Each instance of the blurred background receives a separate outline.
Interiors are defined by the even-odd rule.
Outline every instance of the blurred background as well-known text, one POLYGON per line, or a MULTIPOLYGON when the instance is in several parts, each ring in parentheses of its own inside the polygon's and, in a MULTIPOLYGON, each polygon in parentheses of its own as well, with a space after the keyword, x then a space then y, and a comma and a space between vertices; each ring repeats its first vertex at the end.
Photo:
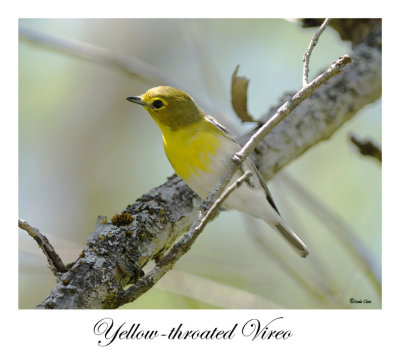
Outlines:
MULTIPOLYGON (((251 129, 253 125, 243 125, 234 114, 230 102, 230 80, 235 67, 240 64, 239 74, 249 77, 248 108, 252 116, 259 117, 276 104, 284 92, 299 90, 302 79, 302 57, 316 29, 303 29, 293 21, 275 19, 20 19, 20 30, 55 37, 57 45, 69 39, 102 47, 108 55, 138 58, 149 71, 141 77, 135 77, 107 63, 76 57, 71 54, 38 45, 21 37, 19 44, 19 216, 46 235, 66 263, 74 261, 84 247, 86 239, 94 227, 98 215, 114 216, 150 189, 163 183, 174 172, 164 154, 160 131, 144 110, 126 101, 126 97, 137 95, 162 83, 182 88, 194 97, 206 112, 216 117, 238 137, 251 129)), ((381 166, 375 160, 361 156, 349 140, 350 133, 381 143, 381 102, 367 106, 329 140, 318 145, 293 162, 270 181, 269 186, 285 219, 310 247, 311 256, 305 260, 299 259, 265 223, 233 211, 223 213, 208 225, 189 253, 152 290, 125 308, 381 308, 381 300, 379 283, 381 268, 381 166), (369 268, 365 269, 359 253, 369 256, 369 268), (371 301, 367 304, 350 304, 351 298, 371 301), (357 246, 357 253, 350 253, 353 245, 357 246)), ((33 308, 49 294, 56 283, 44 256, 34 240, 19 230, 19 308, 33 308)), ((351 52, 349 42, 344 42, 328 27, 311 55, 311 78, 345 53, 351 52)))

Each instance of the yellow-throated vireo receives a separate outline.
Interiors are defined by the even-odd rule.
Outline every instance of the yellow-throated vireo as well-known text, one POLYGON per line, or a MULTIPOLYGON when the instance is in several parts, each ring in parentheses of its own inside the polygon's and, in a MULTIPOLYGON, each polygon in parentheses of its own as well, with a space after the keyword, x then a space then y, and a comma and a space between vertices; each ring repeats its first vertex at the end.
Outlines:
MULTIPOLYGON (((213 118, 204 113, 187 93, 169 86, 159 86, 150 89, 140 96, 128 97, 127 100, 143 106, 161 129, 165 152, 176 173, 202 198, 206 198, 222 176, 232 156, 241 149, 240 145, 225 128, 213 118)), ((265 221, 279 232, 302 258, 310 254, 307 247, 300 239, 288 226, 282 218, 264 182, 249 157, 244 164, 244 169, 253 172, 250 183, 244 184, 233 192, 224 203, 225 207, 239 210, 265 221)), ((238 178, 240 172, 237 172, 234 178, 238 178)))

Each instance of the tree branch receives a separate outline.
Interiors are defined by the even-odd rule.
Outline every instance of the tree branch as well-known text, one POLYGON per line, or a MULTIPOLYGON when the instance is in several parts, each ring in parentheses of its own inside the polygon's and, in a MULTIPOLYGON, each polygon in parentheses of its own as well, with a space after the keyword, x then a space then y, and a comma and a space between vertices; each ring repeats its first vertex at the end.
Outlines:
POLYGON ((57 253, 53 247, 48 240, 47 237, 41 234, 39 230, 31 226, 24 220, 18 219, 18 226, 22 229, 26 231, 38 244, 41 249, 46 256, 50 269, 57 278, 57 273, 63 273, 67 271, 66 267, 57 253))
POLYGON ((127 289, 124 294, 118 297, 117 307, 123 304, 133 301, 153 287, 169 270, 171 270, 179 258, 187 252, 188 252, 196 239, 204 229, 206 225, 213 216, 216 211, 234 190, 240 187, 242 183, 248 179, 253 174, 249 171, 247 171, 242 175, 217 198, 211 207, 204 215, 200 214, 189 230, 180 241, 175 244, 162 259, 161 258, 155 267, 135 284, 127 289))
POLYGON ((303 68, 303 87, 306 87, 308 83, 309 67, 309 63, 311 54, 313 49, 316 45, 318 41, 320 36, 327 26, 329 21, 328 17, 322 24, 318 31, 317 32, 312 38, 308 47, 304 55, 303 60, 304 65, 303 68))
MULTIPOLYGON (((153 189, 124 210, 134 219, 127 225, 117 227, 103 217, 99 218, 94 231, 90 236, 87 244, 81 255, 68 271, 62 275, 60 281, 49 296, 37 308, 106 308, 117 307, 118 298, 127 294, 122 286, 137 281, 143 274, 142 268, 150 260, 161 256, 178 236, 188 230, 197 216, 200 200, 178 177, 173 176, 165 184, 153 189)), ((379 98, 381 93, 381 51, 370 39, 354 48, 352 55, 353 63, 342 73, 319 88, 280 124, 276 127, 260 142, 252 156, 254 161, 266 180, 270 179, 277 171, 306 150, 321 141, 330 137, 339 127, 367 104, 379 98)), ((372 39, 380 40, 380 31, 372 39)), ((262 119, 268 120, 275 110, 262 119)))
MULTIPOLYGON (((269 180, 274 174, 303 153, 320 142, 327 139, 341 126, 351 118, 366 105, 380 98, 382 90, 381 85, 382 72, 381 67, 381 30, 379 28, 372 31, 369 37, 362 43, 356 46, 351 54, 352 64, 341 74, 323 85, 304 102, 282 123, 273 129, 256 148, 252 158, 265 180, 269 180)), ((253 133, 247 133, 238 140, 243 144, 253 133)), ((261 120, 268 120, 277 108, 273 108, 261 120)))

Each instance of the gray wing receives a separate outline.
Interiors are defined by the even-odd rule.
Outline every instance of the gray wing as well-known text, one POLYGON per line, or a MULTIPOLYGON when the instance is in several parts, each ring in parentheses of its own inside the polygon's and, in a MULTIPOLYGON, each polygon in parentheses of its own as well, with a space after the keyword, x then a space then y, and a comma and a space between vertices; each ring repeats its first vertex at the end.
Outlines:
POLYGON ((215 126, 229 139, 233 141, 237 144, 242 148, 242 147, 238 142, 230 133, 227 128, 220 124, 216 119, 209 115, 205 115, 205 119, 209 122, 215 126))
MULTIPOLYGON (((263 178, 251 159, 249 158, 248 157, 246 161, 248 161, 252 167, 260 183, 265 192, 267 200, 277 213, 278 213, 279 216, 280 214, 277 207, 267 186, 263 178)), ((207 121, 208 121, 218 128, 222 133, 225 136, 229 139, 236 143, 241 149, 242 147, 238 141, 231 135, 227 128, 222 125, 215 119, 211 116, 207 115, 205 117, 207 121)))

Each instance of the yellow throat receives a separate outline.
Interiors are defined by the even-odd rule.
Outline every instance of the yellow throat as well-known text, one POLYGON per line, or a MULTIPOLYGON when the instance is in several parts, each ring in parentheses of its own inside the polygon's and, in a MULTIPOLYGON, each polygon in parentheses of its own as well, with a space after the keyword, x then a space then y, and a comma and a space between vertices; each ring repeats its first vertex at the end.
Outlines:
POLYGON ((161 130, 164 144, 165 152, 176 173, 184 180, 192 178, 204 172, 212 172, 211 159, 217 154, 222 134, 216 127, 205 119, 205 115, 190 96, 184 92, 168 86, 159 86, 149 90, 142 95, 136 98, 130 98, 128 100, 141 104, 149 113, 161 130))

